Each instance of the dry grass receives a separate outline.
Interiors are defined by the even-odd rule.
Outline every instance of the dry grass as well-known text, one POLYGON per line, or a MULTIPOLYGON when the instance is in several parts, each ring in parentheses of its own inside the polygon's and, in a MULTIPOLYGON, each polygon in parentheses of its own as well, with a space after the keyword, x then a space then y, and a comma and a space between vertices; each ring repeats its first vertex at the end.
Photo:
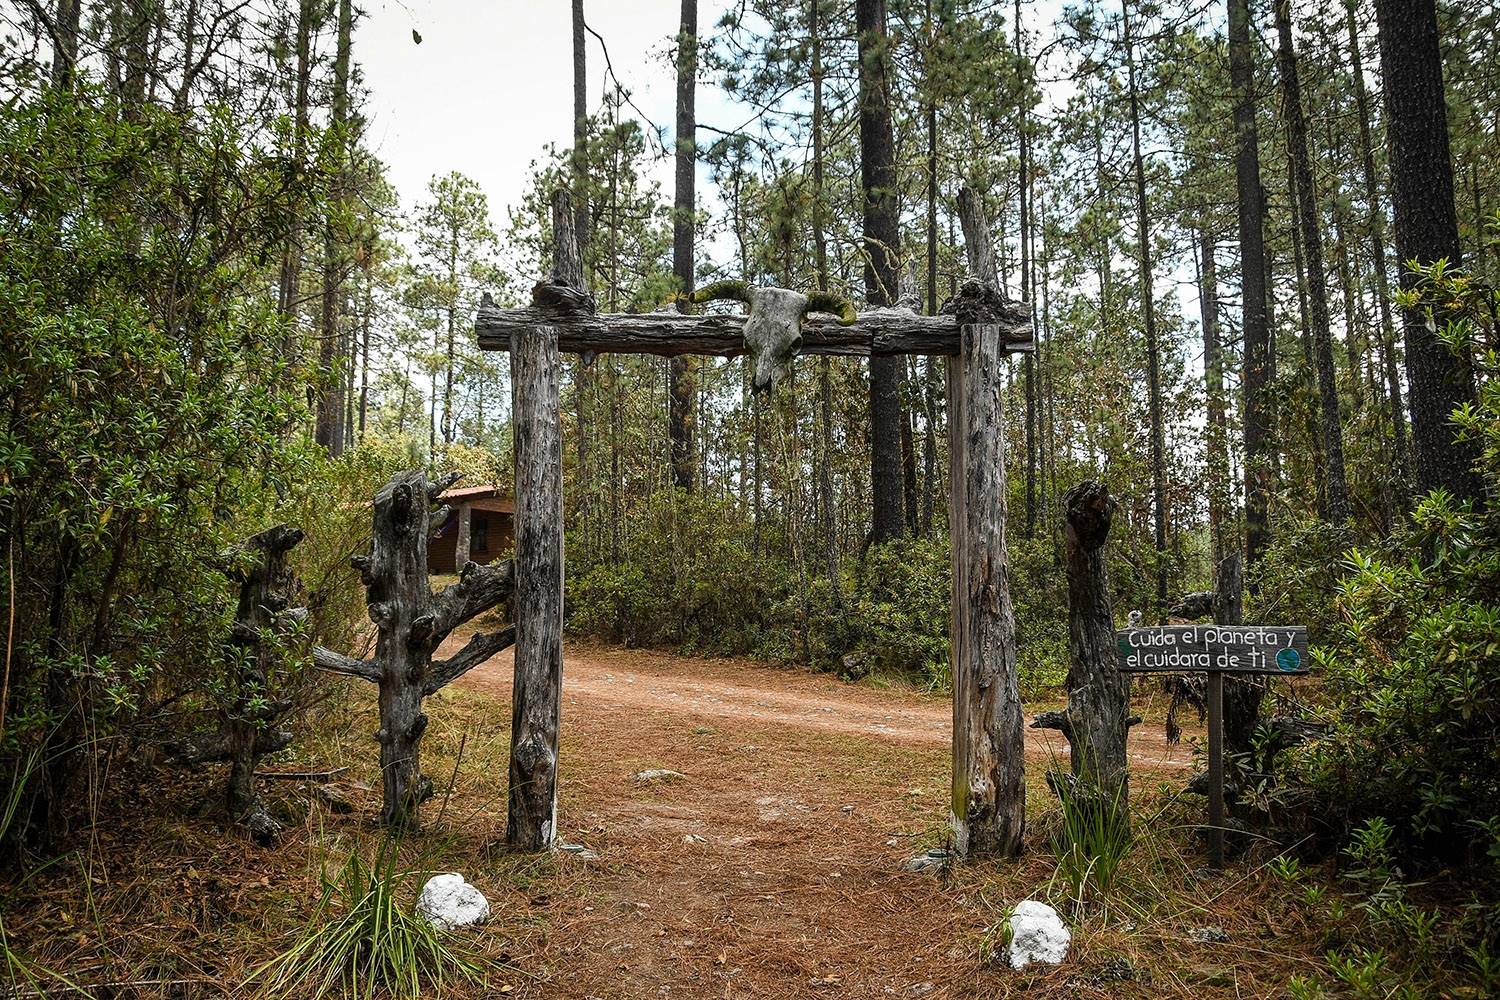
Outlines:
MULTIPOLYGON (((497 848, 504 826, 509 711, 506 663, 432 699, 424 767, 440 786, 416 849, 463 873, 489 895, 496 918, 468 942, 482 955, 505 966, 478 995, 557 997, 972 997, 1268 997, 1285 995, 1289 977, 1323 971, 1323 933, 1305 919, 1296 894, 1265 868, 1268 854, 1252 852, 1223 873, 1206 872, 1189 832, 1201 804, 1175 797, 1185 775, 1179 762, 1135 769, 1133 808, 1138 835, 1108 918, 1090 908, 1077 922, 1073 955, 1058 969, 1018 973, 980 961, 985 930, 1021 898, 1056 896, 1047 836, 1057 810, 1038 766, 1029 767, 1030 851, 1020 860, 966 865, 944 878, 900 873, 900 861, 944 837, 949 758, 942 742, 809 727, 664 695, 654 711, 632 698, 565 697, 560 824, 567 837, 598 851, 599 859, 518 856, 497 848), (658 766, 683 772, 685 781, 641 786, 631 775, 658 766), (1188 930, 1221 926, 1228 942, 1196 943, 1188 930)), ((377 840, 371 692, 353 689, 323 720, 323 737, 273 765, 280 771, 349 766, 339 785, 356 809, 335 814, 298 782, 264 782, 290 827, 278 850, 257 850, 215 818, 193 818, 214 795, 208 779, 140 769, 115 781, 109 811, 130 821, 101 824, 86 847, 3 898, 13 943, 82 984, 118 983, 97 995, 189 997, 244 993, 247 974, 289 940, 318 897, 321 864, 377 840)), ((837 712, 939 711, 944 703, 907 691, 878 690, 724 661, 673 660, 642 653, 569 648, 621 684, 703 682, 717 699, 732 685, 764 688, 764 698, 832 699, 837 712)))

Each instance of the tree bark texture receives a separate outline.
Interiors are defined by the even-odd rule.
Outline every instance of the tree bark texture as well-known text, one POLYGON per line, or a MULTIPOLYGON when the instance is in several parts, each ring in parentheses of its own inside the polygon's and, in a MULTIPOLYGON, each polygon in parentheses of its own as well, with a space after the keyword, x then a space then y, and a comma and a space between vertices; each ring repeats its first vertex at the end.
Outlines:
POLYGON ((1200 278, 1201 315, 1204 346, 1204 364, 1207 425, 1206 429, 1207 465, 1209 472, 1209 515, 1212 550, 1215 560, 1221 560, 1229 547, 1227 537, 1232 515, 1228 492, 1231 462, 1224 391, 1223 351, 1221 344, 1216 246, 1206 226, 1200 233, 1202 258, 1200 278))
MULTIPOLYGON (((556 836, 557 770, 561 688, 564 561, 558 332, 554 326, 540 325, 513 333, 511 348, 512 405, 516 478, 517 623, 506 844, 513 848, 536 851, 549 849, 556 836)), ((555 260, 567 261, 577 247, 565 194, 553 200, 555 260)), ((581 288, 582 270, 560 267, 555 276, 567 287, 581 288)))
POLYGON ((1234 103, 1238 224, 1241 264, 1243 352, 1243 414, 1245 449, 1244 480, 1247 560, 1252 567, 1258 563, 1269 542, 1269 505, 1271 462, 1271 427, 1267 390, 1272 377, 1264 231, 1264 191, 1261 183, 1256 116, 1256 91, 1249 0, 1228 0, 1228 42, 1234 103))
POLYGON ((1364 77, 1363 57, 1360 50, 1356 6, 1357 0, 1346 0, 1345 21, 1348 36, 1351 71, 1359 126, 1362 178, 1369 219, 1371 254, 1380 319, 1381 350, 1383 371, 1390 406, 1398 477, 1404 482, 1409 474, 1410 452, 1407 437, 1406 415, 1396 353, 1393 315, 1388 280, 1384 214, 1381 205, 1374 154, 1369 103, 1364 77))
MULTIPOLYGON (((899 220, 893 132, 888 80, 888 47, 885 0, 856 0, 855 8, 859 70, 859 113, 861 180, 863 195, 864 278, 867 300, 874 305, 891 305, 898 295, 899 248, 899 220)), ((900 430, 901 418, 900 388, 905 364, 898 359, 875 355, 870 362, 871 460, 872 489, 872 541, 879 542, 900 537, 904 523, 900 430)))
MULTIPOLYGON (((695 102, 697 61, 697 0, 682 0, 677 57, 675 180, 673 227, 673 259, 674 273, 683 295, 689 295, 695 288, 695 211, 696 129, 695 102)), ((691 360, 677 355, 668 363, 669 433, 673 484, 678 488, 691 492, 696 478, 696 418, 694 374, 691 360)))
MULTIPOLYGON (((1453 173, 1435 0, 1376 0, 1385 101, 1396 240, 1399 260, 1430 265, 1444 258, 1452 268, 1461 265, 1453 173)), ((1459 442, 1449 421, 1452 409, 1474 397, 1474 375, 1468 359, 1454 355, 1428 327, 1425 315, 1409 311, 1405 317, 1405 337, 1417 488, 1423 493, 1443 487, 1459 499, 1479 499, 1483 494, 1482 480, 1473 467, 1478 455, 1476 442, 1459 442)), ((1418 279, 1403 270, 1402 287, 1411 287, 1418 279)), ((1439 329, 1445 317, 1435 316, 1439 329)))
MULTIPOLYGON (((1225 680, 1222 700, 1225 744, 1231 754, 1247 754, 1253 750, 1254 736, 1266 687, 1259 677, 1241 677, 1227 676, 1225 680)), ((1216 625, 1243 625, 1243 562, 1237 553, 1228 556, 1218 564, 1213 602, 1213 615, 1216 625)))
MULTIPOLYGON (((501 310, 488 301, 481 304, 475 323, 479 346, 486 350, 508 350, 512 337, 543 324, 555 329, 560 352, 639 353, 663 355, 696 354, 732 357, 746 354, 743 332, 746 316, 737 314, 684 315, 673 309, 641 314, 592 312, 592 301, 580 296, 561 298, 557 286, 545 281, 535 288, 533 306, 501 310)), ((803 319, 801 354, 882 357, 910 354, 957 356, 959 349, 959 328, 967 323, 995 326, 1007 353, 1022 353, 1035 349, 1029 311, 1024 303, 1005 302, 973 285, 945 304, 943 314, 927 317, 902 308, 878 308, 862 310, 855 324, 846 327, 827 315, 812 314, 803 319)))
POLYGON ((1116 505, 1103 483, 1089 479, 1070 490, 1064 497, 1065 566, 1069 604, 1069 653, 1067 729, 1072 773, 1125 811, 1128 801, 1127 740, 1130 678, 1119 670, 1118 644, 1108 583, 1105 550, 1116 505))
POLYGON ((274 727, 276 721, 291 705, 286 700, 269 698, 268 679, 274 672, 280 654, 268 637, 286 618, 306 614, 305 610, 289 608, 293 580, 286 566, 287 553, 303 539, 303 531, 282 524, 251 537, 242 548, 230 554, 229 576, 240 585, 231 650, 239 666, 233 673, 236 686, 234 703, 223 725, 223 748, 230 766, 225 791, 225 814, 246 828, 255 842, 268 847, 280 835, 281 825, 267 812, 255 788, 255 771, 262 755, 285 748, 291 741, 291 734, 274 727))
MULTIPOLYGON (((951 662, 954 692, 954 728, 952 804, 956 850, 961 854, 1013 855, 1021 852, 1025 813, 1024 738, 1016 660, 1015 622, 1010 590, 1006 544, 1006 464, 1002 391, 1004 344, 992 326, 964 326, 961 355, 947 364, 950 466, 950 528, 953 582, 951 634, 951 662)), ((987 223, 978 195, 966 188, 960 192, 960 213, 971 271, 978 280, 993 287, 997 279, 987 223)))
POLYGON ((343 212, 347 178, 348 152, 353 146, 352 137, 346 134, 349 128, 349 88, 353 18, 352 0, 338 0, 338 13, 331 128, 337 150, 332 181, 334 190, 325 214, 320 334, 320 371, 324 384, 317 411, 315 431, 315 441, 328 449, 330 456, 339 456, 345 449, 344 422, 345 396, 344 380, 339 368, 349 360, 339 330, 343 258, 339 241, 338 216, 343 212))
POLYGON ((1128 92, 1132 133, 1132 154, 1137 213, 1137 235, 1140 291, 1147 359, 1147 382, 1150 419, 1150 447, 1153 482, 1153 513, 1158 613, 1164 616, 1167 602, 1169 568, 1167 560, 1168 503, 1164 430, 1161 395, 1160 352, 1154 301, 1154 267, 1141 136, 1139 99, 1130 16, 1129 0, 1121 0, 1128 71, 1128 92))
POLYGON ((1275 18, 1278 37, 1277 54, 1288 133, 1288 150, 1296 180, 1296 210, 1306 268, 1308 315, 1320 413, 1323 463, 1326 473, 1326 512, 1330 523, 1345 525, 1349 516, 1349 496, 1344 463, 1342 425, 1330 329, 1320 223, 1306 124, 1301 102, 1300 85, 1292 35, 1289 0, 1275 0, 1275 18))

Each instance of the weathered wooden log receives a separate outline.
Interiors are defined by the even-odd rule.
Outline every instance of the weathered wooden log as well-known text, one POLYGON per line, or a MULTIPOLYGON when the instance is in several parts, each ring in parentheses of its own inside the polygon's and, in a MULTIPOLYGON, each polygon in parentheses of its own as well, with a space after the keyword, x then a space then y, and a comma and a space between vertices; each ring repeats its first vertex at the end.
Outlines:
POLYGON ((1119 652, 1105 558, 1105 547, 1117 505, 1101 482, 1088 479, 1068 491, 1064 498, 1064 557, 1068 591, 1070 661, 1067 682, 1071 773, 1085 784, 1099 789, 1107 801, 1116 802, 1121 815, 1128 815, 1127 735, 1129 724, 1129 678, 1119 670, 1119 652))
POLYGON ((229 643, 239 668, 230 672, 236 683, 234 700, 222 726, 222 750, 230 765, 225 794, 226 813, 246 828, 255 842, 267 847, 279 837, 282 827, 267 811, 255 787, 255 772, 262 756, 285 748, 291 741, 291 733, 274 727, 276 720, 290 708, 289 700, 269 697, 268 681, 283 653, 269 639, 281 621, 296 619, 298 609, 288 609, 293 579, 286 565, 287 553, 304 538, 303 531, 280 524, 250 537, 229 560, 229 574, 240 584, 235 627, 229 643))
MULTIPOLYGON (((952 799, 956 851, 968 855, 1014 855, 1021 851, 1025 817, 1024 734, 1016 661, 1015 623, 1009 583, 1005 528, 1006 491, 1002 378, 1005 352, 1001 335, 986 325, 962 325, 958 353, 947 364, 951 476, 950 521, 953 572, 952 663, 954 690, 954 765, 952 799)), ((996 285, 987 224, 981 213, 962 217, 972 268, 982 283, 996 285)))
MULTIPOLYGON (((559 385, 559 327, 543 322, 509 328, 516 483, 516 624, 510 766, 506 845, 534 852, 550 848, 556 837, 557 767, 562 669, 563 527, 559 385)), ((554 237, 555 258, 568 259, 576 242, 566 195, 553 200, 554 237)), ((577 282, 577 273, 563 276, 577 282)))
MULTIPOLYGON (((642 314, 596 314, 583 308, 580 300, 559 295, 554 284, 545 281, 536 287, 531 307, 501 310, 485 297, 476 317, 476 334, 482 350, 508 350, 514 335, 544 326, 554 329, 560 351, 575 353, 642 353, 668 356, 695 354, 735 357, 747 353, 743 335, 746 316, 729 314, 685 315, 672 308, 642 314)), ((953 308, 966 310, 928 317, 903 308, 872 308, 859 312, 856 322, 847 326, 832 316, 810 315, 803 321, 799 353, 856 356, 879 356, 913 354, 957 356, 959 349, 959 328, 966 324, 984 326, 1005 353, 1024 353, 1035 349, 1028 305, 993 299, 993 310, 969 313, 967 303, 953 308)))
POLYGON ((421 774, 420 747, 429 720, 423 712, 423 699, 509 645, 510 630, 475 637, 457 654, 445 661, 432 662, 432 653, 456 628, 503 601, 514 589, 514 569, 509 561, 487 566, 467 562, 458 581, 434 595, 428 582, 428 540, 446 517, 446 508, 433 509, 439 495, 459 478, 453 473, 429 481, 422 471, 399 472, 375 495, 371 552, 350 558, 367 590, 367 613, 377 628, 376 652, 372 660, 358 660, 321 647, 314 649, 314 663, 319 669, 375 682, 379 688, 380 729, 377 733, 383 786, 382 822, 395 830, 417 826, 419 805, 431 794, 431 782, 421 774))

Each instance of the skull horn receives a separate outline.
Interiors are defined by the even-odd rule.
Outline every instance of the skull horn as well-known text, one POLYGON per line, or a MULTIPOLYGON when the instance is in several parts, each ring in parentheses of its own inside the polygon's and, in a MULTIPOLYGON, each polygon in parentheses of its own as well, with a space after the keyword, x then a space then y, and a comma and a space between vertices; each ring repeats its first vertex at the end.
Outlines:
POLYGON ((808 294, 808 303, 804 311, 804 315, 809 312, 823 312, 837 315, 841 326, 850 326, 857 322, 857 312, 850 301, 842 297, 826 291, 813 291, 808 294))
POLYGON ((700 304, 715 300, 734 300, 749 304, 750 300, 749 289, 745 282, 737 280, 721 280, 695 290, 691 295, 690 299, 693 304, 700 304))

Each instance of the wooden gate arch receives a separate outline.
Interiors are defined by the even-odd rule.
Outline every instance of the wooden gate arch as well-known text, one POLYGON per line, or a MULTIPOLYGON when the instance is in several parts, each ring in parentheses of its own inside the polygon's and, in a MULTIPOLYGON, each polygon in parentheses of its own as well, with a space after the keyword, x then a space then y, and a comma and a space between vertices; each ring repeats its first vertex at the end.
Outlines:
MULTIPOLYGON (((972 274, 976 276, 938 316, 922 316, 902 307, 862 310, 852 324, 809 315, 798 353, 861 356, 919 354, 945 357, 950 453, 950 527, 953 586, 950 633, 954 696, 952 796, 953 845, 958 855, 1013 854, 1019 851, 1024 824, 1023 723, 1015 660, 1015 625, 1006 554, 1006 493, 1001 369, 1007 355, 1035 350, 1029 306, 1006 301, 999 293, 989 235, 978 198, 967 189, 960 195, 960 212, 972 274)), ((475 323, 481 349, 510 352, 515 462, 516 635, 506 844, 521 850, 548 850, 558 839, 556 816, 562 658, 564 556, 559 381, 561 352, 742 355, 744 317, 663 311, 646 314, 598 314, 584 288, 582 265, 569 196, 561 190, 552 198, 553 272, 534 286, 531 306, 500 310, 485 296, 475 323)))

